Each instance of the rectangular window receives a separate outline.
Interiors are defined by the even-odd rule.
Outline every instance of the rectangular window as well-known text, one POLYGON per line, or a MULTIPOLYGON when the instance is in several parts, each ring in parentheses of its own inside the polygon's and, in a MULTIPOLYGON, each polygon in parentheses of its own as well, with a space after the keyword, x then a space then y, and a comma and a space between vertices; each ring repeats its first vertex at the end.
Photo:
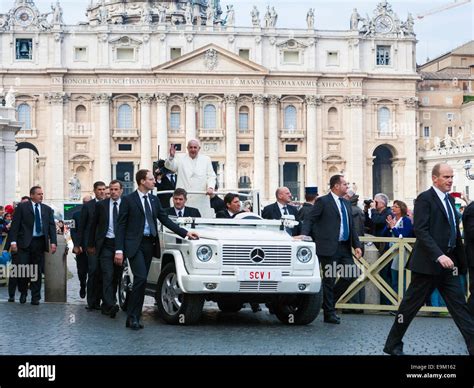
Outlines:
POLYGON ((300 53, 299 51, 295 51, 287 50, 283 52, 283 59, 284 63, 289 64, 298 64, 300 60, 300 53))
POLYGON ((447 118, 449 121, 453 121, 454 119, 454 114, 452 113, 447 113, 447 118))
POLYGON ((288 152, 297 152, 298 150, 298 145, 294 144, 286 144, 285 147, 285 151, 288 152))
POLYGON ((423 136, 426 137, 430 137, 430 128, 429 126, 425 126, 423 129, 423 136))
POLYGON ((118 150, 121 151, 132 151, 132 144, 118 144, 118 150))
POLYGON ((338 66, 339 64, 338 52, 332 51, 328 51, 327 54, 327 66, 338 66))
POLYGON ((453 135, 453 128, 454 127, 451 126, 447 127, 447 131, 448 135, 452 137, 453 135))
POLYGON ((181 48, 171 48, 170 51, 170 60, 173 60, 179 58, 181 55, 181 48))
POLYGON ((430 100, 428 96, 427 98, 426 96, 422 98, 422 104, 424 105, 428 105, 430 104, 430 100))
POLYGON ((249 128, 249 114, 246 112, 242 112, 244 113, 239 113, 239 130, 243 131, 247 131, 249 128))
POLYGON ((179 130, 180 128, 180 112, 171 112, 170 117, 170 128, 173 130, 179 130))
POLYGON ((423 112, 423 119, 426 120, 430 120, 431 116, 430 112, 423 112))
POLYGON ((390 46, 377 46, 376 60, 376 64, 379 66, 387 66, 391 65, 391 60, 390 56, 391 48, 390 46))
POLYGON ((178 143, 176 144, 175 142, 174 147, 175 145, 175 150, 179 152, 182 150, 182 144, 178 143))
POLYGON ((239 147, 239 151, 242 152, 249 152, 250 150, 250 145, 248 144, 240 144, 239 147))
POLYGON ((16 59, 19 60, 32 60, 33 51, 32 40, 33 39, 16 39, 16 59))
POLYGON ((134 48, 118 48, 116 54, 116 59, 119 61, 134 61, 135 57, 135 52, 134 48))
POLYGON ((86 47, 75 47, 74 50, 74 60, 77 61, 86 61, 88 60, 87 49, 86 47))
POLYGON ((244 59, 249 60, 250 60, 250 50, 248 49, 239 49, 239 56, 244 59))

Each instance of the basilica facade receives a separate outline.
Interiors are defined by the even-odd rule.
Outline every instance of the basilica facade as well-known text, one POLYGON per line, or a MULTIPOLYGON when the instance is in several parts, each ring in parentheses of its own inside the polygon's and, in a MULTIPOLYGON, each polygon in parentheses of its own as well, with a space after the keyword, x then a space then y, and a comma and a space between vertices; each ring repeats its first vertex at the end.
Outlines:
POLYGON ((24 195, 32 184, 43 184, 47 201, 61 203, 70 197, 70 180, 79 181, 82 193, 89 193, 94 180, 120 179, 132 191, 134 173, 141 168, 152 168, 153 161, 166 157, 170 144, 176 144, 178 152, 185 152, 187 140, 200 139, 203 152, 212 158, 221 189, 258 188, 264 200, 271 201, 278 186, 287 185, 296 199, 302 199, 305 185, 317 185, 323 193, 332 174, 343 173, 362 197, 370 197, 381 190, 393 198, 412 200, 418 191, 417 162, 417 81, 415 54, 416 39, 411 15, 402 21, 386 0, 378 4, 370 16, 361 17, 356 9, 347 11, 347 30, 318 30, 317 10, 310 9, 300 29, 287 29, 276 8, 253 9, 249 17, 253 27, 238 27, 233 6, 222 7, 219 1, 139 1, 121 0, 91 1, 86 10, 87 20, 76 25, 65 25, 60 1, 49 9, 42 9, 32 0, 15 0, 9 9, 0 10, 0 61, 1 86, 5 93, 13 87, 18 121, 24 125, 16 136, 17 142, 34 145, 18 151, 17 196, 24 195))

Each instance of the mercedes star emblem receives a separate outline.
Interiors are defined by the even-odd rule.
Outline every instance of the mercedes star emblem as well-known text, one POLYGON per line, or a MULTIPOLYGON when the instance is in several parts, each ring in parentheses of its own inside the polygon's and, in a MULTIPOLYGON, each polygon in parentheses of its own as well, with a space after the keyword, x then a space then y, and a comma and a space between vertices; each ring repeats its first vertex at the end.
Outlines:
POLYGON ((263 261, 265 257, 265 252, 260 248, 256 248, 252 250, 250 254, 250 259, 255 263, 259 263, 263 261))

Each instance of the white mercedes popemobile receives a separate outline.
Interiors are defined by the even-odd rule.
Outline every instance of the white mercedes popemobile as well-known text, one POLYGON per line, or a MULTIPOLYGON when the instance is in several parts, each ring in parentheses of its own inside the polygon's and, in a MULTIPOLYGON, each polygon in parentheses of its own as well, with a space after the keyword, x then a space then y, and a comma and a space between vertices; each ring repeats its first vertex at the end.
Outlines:
MULTIPOLYGON (((199 321, 205 300, 217 302, 219 309, 224 312, 237 312, 242 308, 244 303, 265 303, 282 323, 301 325, 309 324, 318 316, 322 302, 321 282, 319 264, 315 251, 315 244, 311 241, 296 240, 287 233, 285 229, 296 226, 297 222, 287 218, 280 220, 264 220, 256 213, 242 213, 233 219, 179 218, 174 219, 180 226, 197 231, 200 236, 200 240, 189 240, 181 238, 163 226, 160 227, 161 258, 153 258, 147 281, 146 294, 155 297, 159 313, 166 323, 192 325, 199 321)), ((119 289, 119 301, 122 309, 126 309, 133 282, 133 275, 126 261, 119 289)), ((251 197, 256 209, 260 209, 258 193, 253 192, 238 194, 251 197)))

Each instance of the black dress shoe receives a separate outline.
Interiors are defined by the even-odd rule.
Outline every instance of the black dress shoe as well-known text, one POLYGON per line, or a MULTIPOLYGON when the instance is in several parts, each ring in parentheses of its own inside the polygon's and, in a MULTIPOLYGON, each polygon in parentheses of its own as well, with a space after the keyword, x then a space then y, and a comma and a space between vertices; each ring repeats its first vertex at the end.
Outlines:
POLYGON ((27 295, 25 294, 21 294, 20 299, 19 299, 21 304, 22 304, 26 303, 27 295))
POLYGON ((395 356, 402 356, 406 354, 403 351, 403 346, 397 346, 393 348, 388 348, 386 345, 383 350, 384 352, 384 353, 395 356))
POLYGON ((138 320, 134 317, 128 317, 126 321, 126 327, 129 328, 133 330, 138 330, 140 329, 140 325, 138 320))
POLYGON ((39 300, 32 300, 31 303, 33 305, 39 305, 39 303, 40 305, 39 300))
POLYGON ((84 299, 86 296, 86 291, 85 287, 81 286, 79 294, 81 299, 84 299))
POLYGON ((115 305, 110 308, 111 309, 105 310, 107 309, 102 309, 102 314, 110 316, 111 318, 115 318, 117 313, 119 310, 119 309, 118 305, 115 305))
POLYGON ((8 300, 8 302, 15 302, 15 301, 14 297, 9 297, 8 300))
POLYGON ((334 314, 334 315, 325 316, 324 318, 324 322, 327 323, 336 324, 340 324, 341 320, 340 319, 337 315, 334 314))

